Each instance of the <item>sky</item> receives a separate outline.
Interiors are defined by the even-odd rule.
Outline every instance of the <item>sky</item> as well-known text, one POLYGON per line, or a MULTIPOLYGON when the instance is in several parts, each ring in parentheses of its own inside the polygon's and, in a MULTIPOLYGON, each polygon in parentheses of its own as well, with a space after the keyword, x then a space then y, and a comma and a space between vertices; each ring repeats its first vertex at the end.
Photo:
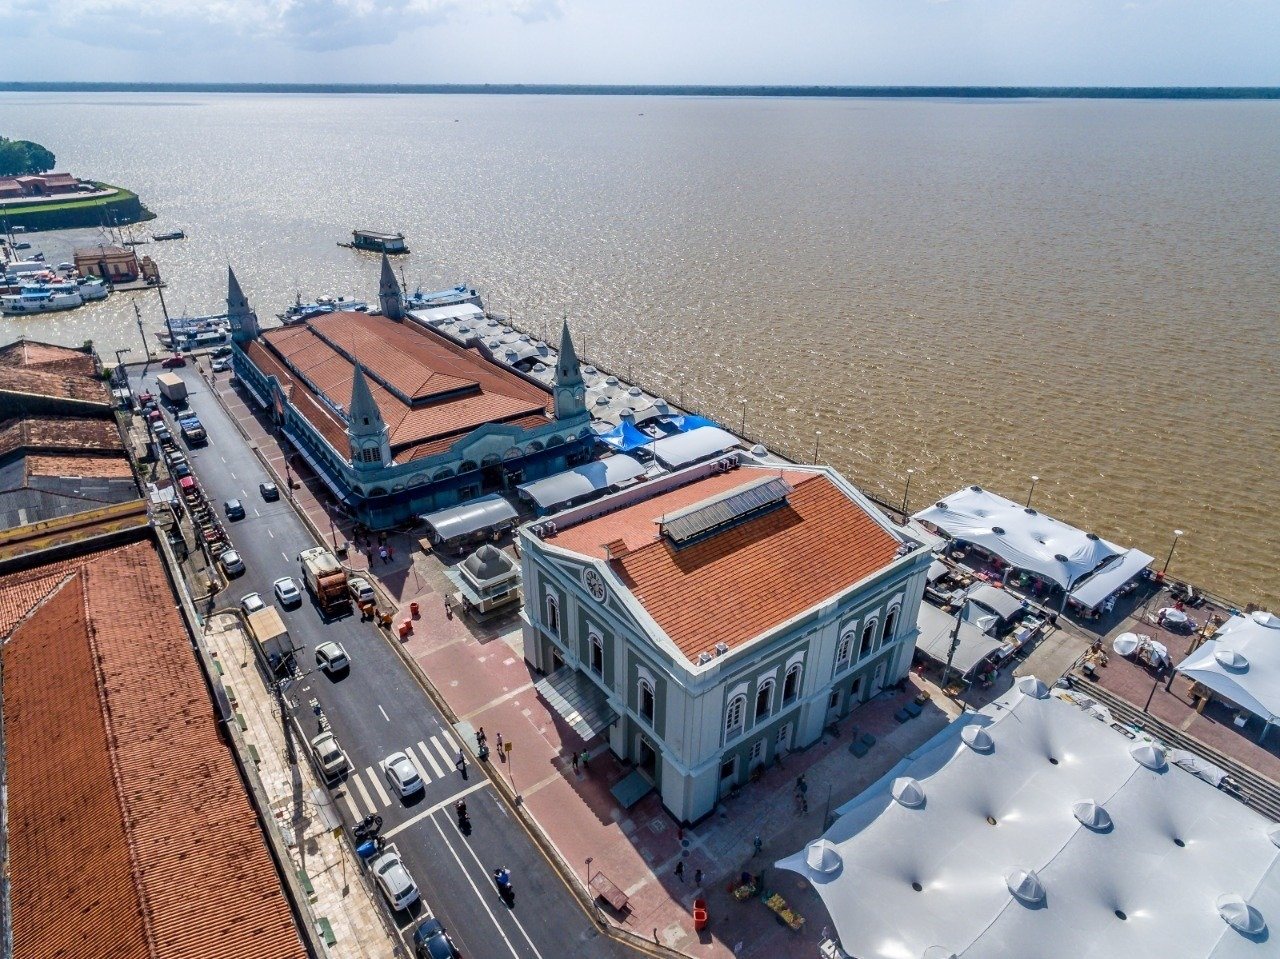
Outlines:
POLYGON ((1064 85, 1115 86, 1280 85, 1280 0, 0 0, 0 81, 49 81, 376 83, 498 83, 858 85, 1064 85))

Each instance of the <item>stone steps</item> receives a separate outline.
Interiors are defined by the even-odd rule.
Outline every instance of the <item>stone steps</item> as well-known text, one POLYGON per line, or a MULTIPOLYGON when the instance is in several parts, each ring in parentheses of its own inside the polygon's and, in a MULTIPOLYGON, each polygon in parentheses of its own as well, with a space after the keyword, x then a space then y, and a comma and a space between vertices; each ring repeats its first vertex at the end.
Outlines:
POLYGON ((1160 719, 1147 713, 1096 683, 1077 674, 1071 674, 1070 679, 1073 687, 1108 708, 1117 722, 1141 729, 1168 746, 1197 755, 1223 769, 1230 779, 1222 785, 1222 790, 1235 796, 1246 805, 1273 821, 1280 821, 1280 785, 1247 766, 1181 731, 1160 719))

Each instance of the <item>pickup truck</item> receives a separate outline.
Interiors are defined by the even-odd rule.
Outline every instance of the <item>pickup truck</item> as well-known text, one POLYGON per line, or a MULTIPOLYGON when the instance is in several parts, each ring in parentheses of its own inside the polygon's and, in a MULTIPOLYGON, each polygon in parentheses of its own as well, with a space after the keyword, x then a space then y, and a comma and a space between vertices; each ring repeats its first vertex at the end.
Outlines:
POLYGON ((188 444, 195 445, 207 442, 207 435, 199 419, 192 413, 188 416, 180 417, 178 421, 182 435, 188 444))

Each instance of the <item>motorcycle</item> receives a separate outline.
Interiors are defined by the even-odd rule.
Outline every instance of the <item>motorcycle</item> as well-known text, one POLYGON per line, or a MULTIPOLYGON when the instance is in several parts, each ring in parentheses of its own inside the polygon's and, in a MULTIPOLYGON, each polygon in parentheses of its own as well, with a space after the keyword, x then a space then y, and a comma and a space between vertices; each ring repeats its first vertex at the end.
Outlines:
POLYGON ((471 829, 471 823, 465 802, 460 800, 456 806, 459 830, 465 835, 470 835, 471 829))
POLYGON ((509 906, 514 905, 514 891, 509 870, 504 867, 494 870, 494 880, 501 898, 509 906))
POLYGON ((375 815, 369 815, 356 824, 352 830, 353 835, 357 841, 361 841, 377 837, 383 824, 383 820, 381 816, 375 815))

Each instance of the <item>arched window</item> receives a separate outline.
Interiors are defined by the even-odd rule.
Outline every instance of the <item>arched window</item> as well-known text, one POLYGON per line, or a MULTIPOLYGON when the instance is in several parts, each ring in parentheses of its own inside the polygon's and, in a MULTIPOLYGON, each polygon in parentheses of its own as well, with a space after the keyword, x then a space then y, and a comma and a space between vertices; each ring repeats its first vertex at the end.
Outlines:
POLYGON ((883 643, 889 643, 893 642, 897 619, 901 608, 896 606, 889 611, 886 617, 883 633, 883 643))
POLYGON ((734 738, 742 733, 745 715, 746 697, 742 695, 738 695, 731 700, 726 711, 725 724, 726 739, 734 738))
POLYGON ((652 724, 654 717, 655 700, 653 687, 646 678, 640 678, 638 686, 638 698, 640 715, 646 721, 652 724))
POLYGON ((459 473, 474 471, 478 468, 476 462, 472 460, 464 460, 459 466, 459 473))
POLYGON ((601 636, 593 631, 588 634, 590 646, 590 663, 592 671, 598 675, 603 676, 604 657, 603 640, 601 636))
POLYGON ((757 691, 753 721, 758 722, 767 717, 771 710, 775 684, 771 678, 760 683, 757 691))
POLYGON ((850 630, 841 636, 837 649, 835 667, 836 671, 840 671, 848 667, 850 660, 852 650, 852 646, 855 634, 853 630, 850 630))
POLYGON ((549 594, 546 596, 545 607, 546 613, 544 623, 547 629, 554 635, 559 636, 560 631, 559 626, 559 615, 558 602, 555 596, 549 594))
POLYGON ((859 647, 858 658, 861 659, 867 656, 871 652, 876 630, 877 622, 873 619, 868 622, 864 628, 859 647))
POLYGON ((783 698, 783 704, 788 705, 796 700, 799 694, 802 671, 802 664, 797 662, 791 665, 787 670, 784 681, 783 698))

